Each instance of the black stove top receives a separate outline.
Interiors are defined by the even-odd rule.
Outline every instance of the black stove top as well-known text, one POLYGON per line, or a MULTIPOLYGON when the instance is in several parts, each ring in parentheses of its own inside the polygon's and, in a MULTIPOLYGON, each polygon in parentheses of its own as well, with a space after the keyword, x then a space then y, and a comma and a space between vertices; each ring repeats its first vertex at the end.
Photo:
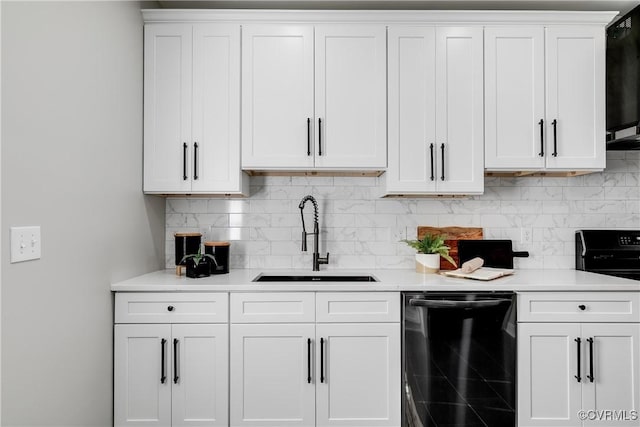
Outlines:
POLYGON ((576 234, 576 269, 625 278, 640 280, 640 230, 578 230, 576 234))

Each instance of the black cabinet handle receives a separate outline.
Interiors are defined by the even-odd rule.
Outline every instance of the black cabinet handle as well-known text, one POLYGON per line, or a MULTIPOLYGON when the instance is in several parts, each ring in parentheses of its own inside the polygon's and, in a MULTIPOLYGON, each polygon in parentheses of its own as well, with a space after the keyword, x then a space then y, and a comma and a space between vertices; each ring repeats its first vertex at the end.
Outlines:
POLYGON ((174 306, 168 306, 167 309, 170 313, 171 312, 174 310, 174 306))
POLYGON ((318 120, 318 155, 321 156, 322 156, 322 121, 320 117, 318 120))
POLYGON ((441 144, 441 158, 442 162, 441 169, 441 180, 444 181, 445 179, 445 143, 441 144))
POLYGON ((593 368, 594 362, 594 341, 592 337, 591 337, 586 340, 589 344, 589 352, 590 356, 589 363, 589 375, 587 375, 587 377, 592 384, 594 381, 594 366, 593 368))
POLYGON ((311 383, 311 339, 309 338, 308 337, 307 344, 308 349, 307 347, 308 353, 307 357, 308 367, 308 375, 307 382, 310 383, 311 383))
POLYGON ((183 180, 187 180, 188 179, 187 172, 187 153, 188 147, 186 142, 184 142, 183 145, 183 180))
POLYGON ((586 308, 586 306, 582 304, 577 307, 582 311, 584 311, 586 308))
POLYGON ((197 180, 198 178, 198 149, 199 147, 197 142, 195 142, 194 145, 194 180, 197 180))
POLYGON ((552 154, 553 157, 557 157, 558 153, 557 152, 557 121, 555 118, 552 123, 553 127, 554 143, 554 150, 552 154))
POLYGON ((324 375, 324 338, 321 338, 320 341, 321 346, 320 353, 320 363, 321 373, 320 375, 321 383, 324 383, 325 378, 324 375))
POLYGON ((540 157, 544 157, 544 120, 542 119, 541 118, 538 124, 540 125, 540 147, 541 149, 539 155, 540 157))
POLYGON ((163 338, 161 341, 161 384, 164 384, 166 380, 165 363, 165 352, 166 342, 167 340, 163 338))
POLYGON ((577 382, 581 382, 581 375, 580 377, 581 371, 581 338, 577 338, 574 340, 577 344, 577 375, 573 376, 577 379, 577 382))
POLYGON ((174 337, 173 344, 173 361, 174 375, 173 380, 174 384, 177 384, 179 379, 178 368, 178 348, 179 340, 175 338, 174 337))
POLYGON ((310 156, 311 154, 311 145, 310 138, 311 140, 310 133, 310 125, 311 119, 309 118, 307 118, 307 155, 310 156))
POLYGON ((432 142, 430 145, 430 161, 431 173, 430 180, 433 181, 434 179, 434 145, 432 142))

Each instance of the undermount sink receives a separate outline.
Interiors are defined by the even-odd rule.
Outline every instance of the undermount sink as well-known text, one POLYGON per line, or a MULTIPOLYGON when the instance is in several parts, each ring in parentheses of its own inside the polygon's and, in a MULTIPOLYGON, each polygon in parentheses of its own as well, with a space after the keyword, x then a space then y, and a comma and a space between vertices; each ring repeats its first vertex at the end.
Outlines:
POLYGON ((299 274, 291 275, 283 275, 261 274, 254 278, 252 282, 375 282, 379 281, 375 277, 368 275, 316 275, 312 274, 306 275, 299 274))

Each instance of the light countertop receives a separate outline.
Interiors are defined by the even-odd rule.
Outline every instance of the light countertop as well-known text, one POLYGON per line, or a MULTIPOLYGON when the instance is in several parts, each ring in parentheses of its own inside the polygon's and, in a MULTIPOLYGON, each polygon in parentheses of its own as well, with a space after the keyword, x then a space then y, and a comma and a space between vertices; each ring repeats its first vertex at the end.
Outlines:
POLYGON ((175 269, 168 269, 154 272, 110 285, 112 292, 157 292, 198 291, 202 292, 223 291, 364 291, 480 291, 484 290, 521 291, 625 291, 640 292, 640 281, 626 279, 574 270, 516 270, 515 274, 487 282, 465 279, 455 279, 436 274, 421 274, 411 270, 386 269, 374 270, 325 270, 315 273, 310 270, 293 270, 241 269, 231 270, 229 274, 214 275, 205 278, 193 279, 175 275, 175 269), (330 275, 371 275, 377 278, 379 282, 265 282, 259 283, 251 281, 261 273, 273 275, 309 275, 313 274, 330 275))

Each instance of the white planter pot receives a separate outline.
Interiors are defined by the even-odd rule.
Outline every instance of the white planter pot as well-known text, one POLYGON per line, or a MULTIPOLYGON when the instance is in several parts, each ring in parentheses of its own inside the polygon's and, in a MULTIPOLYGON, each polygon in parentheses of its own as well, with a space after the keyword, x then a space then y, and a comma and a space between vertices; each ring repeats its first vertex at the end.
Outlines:
POLYGON ((440 269, 440 254, 415 254, 416 264, 416 272, 423 273, 438 273, 440 269))

